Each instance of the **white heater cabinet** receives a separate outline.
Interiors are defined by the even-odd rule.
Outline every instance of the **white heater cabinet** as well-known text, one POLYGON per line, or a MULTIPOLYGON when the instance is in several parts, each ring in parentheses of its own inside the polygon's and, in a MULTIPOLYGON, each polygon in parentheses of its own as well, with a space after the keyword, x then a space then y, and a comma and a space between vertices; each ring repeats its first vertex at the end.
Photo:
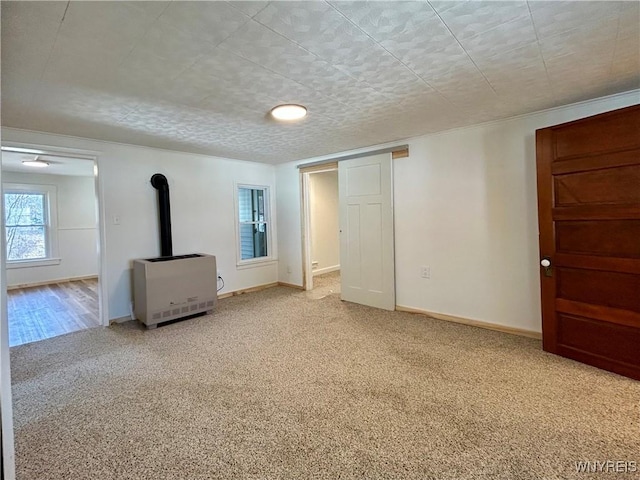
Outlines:
POLYGON ((160 323, 214 310, 217 302, 217 275, 216 256, 204 254, 192 254, 181 256, 134 260, 133 276, 134 290, 134 311, 136 318, 149 328, 154 328, 160 323))

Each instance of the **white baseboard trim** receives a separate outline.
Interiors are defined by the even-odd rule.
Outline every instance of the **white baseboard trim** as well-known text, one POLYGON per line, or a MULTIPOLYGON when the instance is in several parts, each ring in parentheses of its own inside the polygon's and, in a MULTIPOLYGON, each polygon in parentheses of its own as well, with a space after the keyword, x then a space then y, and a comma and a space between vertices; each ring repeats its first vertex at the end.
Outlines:
POLYGON ((449 315, 398 305, 396 305, 396 310, 399 311, 425 315, 437 319, 486 329, 537 339, 542 339, 542 333, 530 330, 506 326, 499 324, 449 315))
POLYGON ((340 265, 333 265, 335 266, 326 267, 319 269, 313 270, 312 272, 312 276, 314 276, 332 272, 341 270, 340 269, 340 265))
MULTIPOLYGON (((301 289, 303 288, 296 285, 288 284, 280 282, 272 282, 270 283, 256 286, 223 293, 218 293, 217 299, 219 300, 248 293, 256 292, 270 288, 276 287, 280 285, 285 286, 301 289)), ((122 317, 114 318, 109 320, 110 325, 118 323, 123 323, 129 321, 136 321, 130 317, 132 316, 126 316, 122 317)))
POLYGON ((54 279, 46 281, 21 284, 7 285, 7 290, 12 290, 16 289, 34 287, 60 283, 64 283, 83 280, 98 279, 98 275, 90 275, 86 276, 74 277, 59 279, 54 279))
POLYGON ((255 292, 274 287, 278 286, 280 282, 271 282, 273 283, 264 284, 253 287, 222 293, 219 293, 217 299, 222 299, 243 294, 255 292))
POLYGON ((109 325, 124 323, 130 321, 135 321, 133 320, 132 320, 131 316, 123 316, 125 317, 120 317, 112 319, 109 320, 109 325))
POLYGON ((304 288, 302 286, 294 284, 283 282, 278 282, 278 286, 283 286, 300 290, 304 290, 304 288))

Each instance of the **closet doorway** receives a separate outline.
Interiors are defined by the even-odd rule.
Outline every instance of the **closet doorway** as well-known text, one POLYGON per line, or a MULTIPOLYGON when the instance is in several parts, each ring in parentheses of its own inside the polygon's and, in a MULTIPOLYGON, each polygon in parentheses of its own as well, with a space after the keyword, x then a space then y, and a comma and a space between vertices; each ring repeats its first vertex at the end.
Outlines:
POLYGON ((339 293, 341 281, 340 274, 340 246, 338 168, 337 163, 329 163, 316 168, 301 169, 303 186, 304 220, 304 228, 305 232, 303 249, 304 253, 304 286, 306 290, 325 290, 330 293, 339 293))

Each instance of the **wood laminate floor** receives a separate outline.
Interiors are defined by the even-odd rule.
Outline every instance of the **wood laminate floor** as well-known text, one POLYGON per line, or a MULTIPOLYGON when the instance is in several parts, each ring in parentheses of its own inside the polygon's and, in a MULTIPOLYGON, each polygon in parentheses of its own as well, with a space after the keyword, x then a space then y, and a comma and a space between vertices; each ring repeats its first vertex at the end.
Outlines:
POLYGON ((9 290, 7 296, 10 346, 14 346, 37 341, 80 330, 99 326, 97 279, 80 280, 9 290))

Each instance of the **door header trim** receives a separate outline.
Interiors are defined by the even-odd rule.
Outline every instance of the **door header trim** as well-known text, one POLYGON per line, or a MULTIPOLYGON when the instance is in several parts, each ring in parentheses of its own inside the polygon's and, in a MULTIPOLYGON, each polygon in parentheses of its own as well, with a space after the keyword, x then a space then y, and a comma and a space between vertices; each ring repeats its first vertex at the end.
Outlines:
MULTIPOLYGON (((393 146, 371 151, 352 154, 350 155, 340 156, 320 161, 297 165, 297 169, 303 169, 311 167, 321 166, 341 161, 367 157, 380 154, 397 152, 398 151, 406 151, 407 154, 401 156, 408 156, 408 144, 403 145, 393 146)), ((402 158, 399 156, 395 158, 402 158)))

